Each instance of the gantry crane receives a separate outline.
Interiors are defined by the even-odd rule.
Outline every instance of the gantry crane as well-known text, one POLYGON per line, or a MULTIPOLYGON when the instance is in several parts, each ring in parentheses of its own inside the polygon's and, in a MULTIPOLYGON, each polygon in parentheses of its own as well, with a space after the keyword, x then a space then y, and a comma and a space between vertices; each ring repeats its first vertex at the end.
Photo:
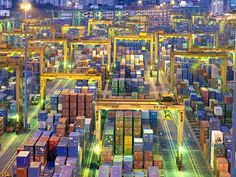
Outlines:
POLYGON ((158 31, 160 30, 156 31, 154 35, 155 35, 155 62, 157 59, 157 84, 159 84, 159 78, 160 62, 161 64, 160 57, 160 51, 159 46, 160 48, 160 43, 167 39, 168 38, 184 38, 188 40, 188 49, 192 48, 193 43, 192 34, 188 33, 164 33, 164 31, 158 31))
POLYGON ((41 102, 40 102, 42 110, 43 109, 45 109, 46 94, 46 90, 47 80, 60 79, 80 80, 90 80, 97 81, 98 83, 98 94, 101 95, 102 93, 102 74, 87 74, 69 73, 44 73, 45 65, 43 58, 40 58, 40 92, 41 102))
MULTIPOLYGON (((0 54, 5 54, 10 57, 9 55, 16 53, 24 54, 24 48, 7 48, 5 49, 0 49, 0 54)), ((42 48, 29 47, 31 48, 27 48, 28 55, 29 54, 39 54, 40 59, 43 59, 44 57, 44 48, 40 47, 42 48)))
POLYGON ((23 59, 22 57, 17 60, 11 57, 1 56, 0 57, 0 68, 10 68, 15 69, 16 75, 16 112, 17 114, 16 118, 17 120, 16 129, 17 134, 18 132, 21 128, 23 124, 23 100, 22 96, 23 78, 23 59))
POLYGON ((113 24, 113 21, 111 20, 101 20, 93 19, 89 19, 88 22, 88 35, 90 35, 92 30, 93 30, 95 25, 104 25, 108 26, 113 24))
POLYGON ((143 31, 147 31, 148 26, 146 22, 140 21, 126 21, 125 23, 127 28, 128 27, 135 25, 136 27, 136 25, 143 29, 143 31))
MULTIPOLYGON (((14 32, 4 32, 0 33, 0 39, 2 43, 10 44, 9 43, 7 40, 7 37, 10 36, 18 36, 22 38, 26 38, 25 37, 25 32, 17 30, 12 31, 14 32)), ((29 36, 29 40, 30 38, 35 39, 36 37, 36 32, 30 31, 32 32, 27 32, 27 33, 26 35, 29 36)))
POLYGON ((40 75, 40 88, 41 104, 41 108, 44 109, 45 109, 46 92, 46 88, 47 80, 62 79, 79 80, 87 80, 98 81, 98 94, 101 95, 102 93, 102 75, 100 74, 87 74, 69 73, 43 73, 41 74, 40 75))
POLYGON ((13 31, 15 27, 15 19, 13 18, 4 18, 6 19, 1 19, 0 22, 0 32, 9 31, 13 31))
POLYGON ((67 39, 31 39, 33 40, 28 40, 28 45, 30 46, 34 46, 39 42, 44 44, 47 43, 54 43, 63 44, 64 54, 64 69, 68 68, 67 67, 66 62, 67 64, 68 58, 68 50, 67 39))
POLYGON ((151 100, 143 99, 115 99, 109 98, 107 99, 98 99, 95 103, 95 116, 96 134, 96 138, 100 145, 102 144, 101 139, 101 110, 153 110, 160 111, 171 110, 178 111, 178 122, 177 126, 178 132, 178 136, 177 143, 178 147, 176 161, 179 170, 180 168, 181 170, 182 162, 182 149, 183 137, 183 133, 185 114, 185 106, 181 104, 172 103, 168 102, 160 102, 156 100, 150 99, 151 100))
POLYGON ((154 41, 152 33, 151 35, 150 35, 146 33, 141 33, 138 35, 121 36, 114 36, 114 40, 113 53, 113 61, 114 65, 116 63, 117 49, 117 44, 116 44, 118 40, 133 41, 141 41, 139 40, 145 41, 149 41, 150 43, 150 68, 152 72, 153 57, 153 53, 154 41))
MULTIPOLYGON (((29 24, 31 25, 27 25, 27 31, 32 31, 38 33, 36 32, 40 32, 40 34, 42 30, 47 30, 51 32, 52 34, 52 39, 55 39, 56 31, 55 27, 54 26, 40 25, 35 25, 29 24)), ((24 31, 24 24, 22 24, 22 31, 24 31)))
POLYGON ((109 27, 108 28, 108 37, 109 39, 113 39, 114 36, 118 36, 117 32, 120 31, 126 31, 127 32, 126 35, 129 34, 130 35, 134 33, 134 32, 131 28, 127 28, 126 26, 126 28, 119 26, 111 26, 109 27))
POLYGON ((77 37, 81 37, 85 36, 85 32, 86 32, 85 26, 71 26, 67 24, 66 24, 61 27, 61 31, 62 35, 65 35, 70 29, 74 29, 78 30, 78 32, 79 36, 77 37))
POLYGON ((211 59, 213 58, 217 59, 221 59, 221 71, 222 89, 223 93, 225 93, 227 88, 227 76, 226 78, 227 70, 227 53, 225 52, 205 52, 201 50, 193 52, 187 52, 177 51, 173 51, 173 48, 172 51, 170 53, 170 58, 171 76, 171 80, 170 82, 171 88, 173 91, 175 86, 174 83, 174 70, 175 60, 175 56, 177 56, 188 57, 185 59, 195 58, 199 60, 202 60, 203 57, 203 60, 211 58, 211 59))
POLYGON ((70 44, 70 51, 71 57, 70 55, 70 60, 72 63, 72 57, 74 46, 75 45, 102 45, 106 46, 107 48, 108 61, 107 66, 108 73, 110 74, 111 58, 111 40, 89 40, 79 39, 77 40, 72 40, 70 44))

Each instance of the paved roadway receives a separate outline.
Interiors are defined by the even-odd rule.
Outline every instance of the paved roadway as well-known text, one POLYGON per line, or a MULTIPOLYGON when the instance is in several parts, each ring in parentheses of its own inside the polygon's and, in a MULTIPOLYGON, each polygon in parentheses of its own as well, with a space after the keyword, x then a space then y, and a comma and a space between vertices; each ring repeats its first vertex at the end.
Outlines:
MULTIPOLYGON (((177 146, 177 113, 172 111, 171 115, 174 121, 164 120, 160 117, 164 117, 164 113, 159 111, 158 128, 158 133, 160 137, 160 144, 163 156, 164 162, 165 176, 168 177, 178 176, 181 177, 211 177, 213 176, 210 168, 199 147, 195 137, 192 131, 187 122, 187 119, 185 119, 184 131, 183 148, 183 171, 179 172, 177 168, 175 160, 177 153, 176 154, 177 146)), ((157 91, 168 92, 169 85, 167 81, 163 72, 161 72, 160 77, 160 81, 161 85, 156 89, 155 83, 156 79, 155 77, 151 78, 148 76, 146 76, 151 84, 151 85, 156 95, 159 92, 157 91)))
MULTIPOLYGON (((40 109, 39 106, 30 106, 29 109, 29 118, 30 130, 26 133, 22 133, 24 134, 17 135, 14 133, 5 133, 1 136, 0 141, 0 145, 1 143, 2 147, 0 151, 0 176, 5 175, 3 174, 8 173, 12 174, 12 168, 15 160, 16 152, 16 151, 19 146, 24 144, 35 131, 37 128, 38 123, 37 118, 37 114, 40 109)), ((68 81, 57 80, 50 82, 48 85, 50 89, 47 90, 47 100, 53 92, 58 88, 69 88, 67 87, 71 85, 72 81, 68 81)))

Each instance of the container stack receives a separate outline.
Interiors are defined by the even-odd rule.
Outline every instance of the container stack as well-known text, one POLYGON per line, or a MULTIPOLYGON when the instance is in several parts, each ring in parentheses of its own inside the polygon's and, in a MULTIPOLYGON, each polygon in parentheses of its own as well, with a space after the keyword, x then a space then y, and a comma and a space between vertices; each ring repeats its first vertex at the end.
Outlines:
POLYGON ((104 165, 106 165, 111 166, 112 164, 112 153, 113 155, 112 151, 112 147, 103 147, 101 157, 103 166, 104 165))
POLYGON ((157 130, 157 112, 155 111, 149 111, 150 116, 149 114, 150 120, 149 118, 150 122, 150 125, 153 130, 153 132, 155 132, 156 134, 157 130))
POLYGON ((87 93, 85 98, 86 104, 86 118, 92 118, 93 114, 93 103, 92 105, 93 98, 93 94, 89 93, 87 93))
POLYGON ((70 96, 68 90, 63 90, 61 94, 62 94, 62 116, 65 117, 69 118, 70 111, 69 108, 70 108, 69 105, 70 101, 69 103, 70 96))
POLYGON ((200 121, 200 146, 205 153, 205 151, 206 150, 206 152, 208 152, 208 148, 205 148, 205 149, 204 151, 204 146, 205 147, 207 147, 209 138, 209 129, 210 125, 208 121, 200 121))
POLYGON ((215 165, 216 159, 219 157, 224 157, 223 155, 226 153, 223 153, 224 151, 225 150, 220 148, 224 145, 222 144, 223 142, 223 135, 221 131, 217 130, 212 130, 211 135, 211 149, 210 164, 214 171, 216 170, 215 165))
POLYGON ((123 125, 124 127, 123 115, 123 111, 116 111, 115 129, 115 154, 119 155, 123 154, 123 151, 124 147, 123 145, 124 141, 123 137, 124 133, 123 125))
POLYGON ((124 154, 127 155, 132 155, 132 146, 133 138, 132 134, 133 130, 133 125, 132 127, 133 123, 132 118, 133 114, 132 116, 132 111, 124 111, 124 154))
POLYGON ((40 111, 38 114, 38 129, 41 130, 47 130, 47 123, 46 122, 48 118, 48 112, 46 111, 40 111))
POLYGON ((70 111, 69 118, 70 116, 69 122, 70 124, 74 124, 76 116, 77 116, 77 102, 78 94, 73 92, 74 91, 70 91, 69 94, 69 101, 70 99, 69 104, 70 108, 69 106, 70 111))
POLYGON ((39 177, 40 176, 41 170, 41 163, 39 162, 30 162, 30 164, 28 168, 28 176, 31 177, 31 176, 34 177, 32 176, 39 177))
POLYGON ((230 177, 230 174, 228 170, 229 168, 228 161, 224 158, 217 158, 216 163, 216 176, 219 177, 223 176, 226 177, 230 177))
POLYGON ((134 138, 134 150, 133 154, 134 162, 134 169, 143 169, 143 138, 134 138))
POLYGON ((158 167, 154 166, 148 166, 148 175, 146 176, 151 177, 160 177, 160 173, 158 167))
POLYGON ((79 133, 77 132, 72 132, 69 134, 68 147, 68 157, 77 158, 79 153, 79 148, 78 150, 79 144, 79 133))
POLYGON ((111 173, 110 177, 122 177, 122 166, 112 166, 111 169, 111 173))
POLYGON ((127 175, 132 175, 133 165, 133 156, 131 155, 124 155, 124 174, 127 175))
POLYGON ((109 177, 110 175, 110 167, 108 166, 100 166, 99 169, 99 173, 98 177, 109 177))
POLYGON ((27 169, 30 163, 30 152, 28 151, 23 151, 19 152, 19 153, 16 158, 16 166, 17 168, 16 172, 17 176, 22 177, 27 177, 27 169))
POLYGON ((48 151, 48 158, 50 161, 54 161, 57 155, 56 149, 58 142, 59 144, 60 139, 61 138, 54 135, 52 135, 49 140, 48 151))
POLYGON ((78 111, 78 116, 85 116, 85 94, 83 93, 79 93, 78 96, 78 107, 77 105, 78 111))
POLYGON ((141 137, 141 133, 142 127, 141 128, 142 122, 142 115, 141 111, 133 111, 133 123, 134 121, 133 126, 133 137, 135 138, 139 138, 141 137))
POLYGON ((57 150, 57 155, 60 156, 67 157, 68 151, 68 141, 69 141, 68 137, 61 137, 59 143, 57 145, 56 152, 57 150))
POLYGON ((144 145, 144 168, 146 169, 149 167, 147 166, 152 166, 153 164, 153 130, 149 128, 150 129, 143 129, 143 133, 144 145))

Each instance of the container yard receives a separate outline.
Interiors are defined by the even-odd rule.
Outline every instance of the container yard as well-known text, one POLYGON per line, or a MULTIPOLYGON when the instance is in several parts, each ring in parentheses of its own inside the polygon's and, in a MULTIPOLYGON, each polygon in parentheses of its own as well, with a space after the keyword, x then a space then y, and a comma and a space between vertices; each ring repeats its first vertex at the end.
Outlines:
MULTIPOLYGON (((26 1, 12 11, 12 17, 4 17, 0 22, 0 176, 7 177, 168 177, 236 177, 235 151, 236 143, 236 109, 235 102, 236 96, 235 80, 236 76, 235 67, 236 54, 235 47, 236 15, 229 9, 223 11, 223 6, 209 9, 204 8, 216 4, 216 0, 211 3, 181 1, 168 3, 152 4, 145 0, 132 4, 127 3, 122 6, 109 5, 110 1, 104 6, 103 1, 98 5, 83 6, 71 1, 62 8, 48 9, 26 1), (218 13, 217 8, 222 8, 218 13)), ((224 7, 230 8, 233 3, 225 5, 223 1, 224 7)))

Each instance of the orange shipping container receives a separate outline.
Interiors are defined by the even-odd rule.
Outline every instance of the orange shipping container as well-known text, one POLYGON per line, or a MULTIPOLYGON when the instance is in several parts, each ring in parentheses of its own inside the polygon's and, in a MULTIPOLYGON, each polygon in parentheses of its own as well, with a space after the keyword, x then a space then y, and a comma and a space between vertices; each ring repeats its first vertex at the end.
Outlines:
POLYGON ((220 172, 228 172, 229 168, 228 170, 228 160, 227 162, 226 158, 217 158, 216 163, 217 170, 220 172))
POLYGON ((16 175, 17 173, 17 177, 27 177, 28 176, 27 173, 27 168, 17 168, 16 175))

